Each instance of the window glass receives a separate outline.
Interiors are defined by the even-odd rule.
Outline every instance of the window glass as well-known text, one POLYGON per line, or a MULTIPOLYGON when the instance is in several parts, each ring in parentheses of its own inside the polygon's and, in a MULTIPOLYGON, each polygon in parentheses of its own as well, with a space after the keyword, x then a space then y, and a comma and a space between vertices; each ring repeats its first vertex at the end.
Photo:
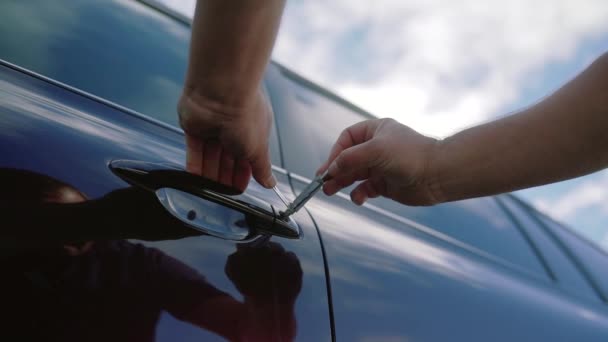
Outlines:
POLYGON ((318 168, 327 158, 331 147, 343 129, 357 122, 370 118, 353 109, 314 86, 287 72, 281 72, 279 68, 275 68, 269 75, 273 88, 269 90, 276 114, 276 120, 281 142, 285 167, 290 171, 305 177, 312 178, 318 168))
MULTIPOLYGON (((147 115, 174 126, 178 125, 176 106, 182 87, 186 70, 190 35, 190 27, 136 1, 74 0, 58 1, 0 1, 0 58, 48 77, 147 115)), ((271 144, 272 162, 281 166, 276 133, 272 131, 271 144)))
POLYGON ((608 265, 608 255, 592 243, 556 222, 543 215, 537 215, 540 219, 567 247, 580 264, 580 268, 586 272, 589 278, 596 286, 598 290, 604 298, 603 299, 608 302, 608 274, 606 271, 606 265, 608 265))
POLYGON ((500 196, 500 200, 512 214, 516 220, 529 235, 539 249, 544 258, 555 277, 556 284, 565 290, 574 295, 591 299, 596 301, 599 299, 596 293, 566 253, 560 242, 556 240, 541 226, 539 221, 533 215, 534 211, 526 206, 518 200, 508 195, 500 196))

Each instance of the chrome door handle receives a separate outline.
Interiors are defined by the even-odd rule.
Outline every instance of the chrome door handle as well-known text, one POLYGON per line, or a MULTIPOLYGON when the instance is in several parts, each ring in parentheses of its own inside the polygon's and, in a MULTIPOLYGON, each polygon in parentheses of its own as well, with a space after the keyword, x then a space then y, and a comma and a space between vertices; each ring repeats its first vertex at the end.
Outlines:
POLYGON ((289 238, 298 238, 300 234, 299 228, 294 220, 279 218, 279 212, 271 205, 261 200, 224 185, 209 180, 205 178, 188 173, 179 165, 167 163, 157 163, 129 160, 114 160, 109 163, 110 169, 121 178, 131 184, 145 189, 154 192, 158 200, 169 213, 189 227, 220 238, 240 241, 249 239, 260 233, 277 235, 289 238))

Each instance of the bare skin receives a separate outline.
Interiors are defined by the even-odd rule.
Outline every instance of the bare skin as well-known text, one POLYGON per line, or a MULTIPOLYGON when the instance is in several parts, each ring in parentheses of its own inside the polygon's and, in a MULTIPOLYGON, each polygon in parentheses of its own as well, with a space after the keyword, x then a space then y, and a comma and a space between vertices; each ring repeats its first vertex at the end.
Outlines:
POLYGON ((266 187, 272 187, 277 183, 272 174, 268 143, 269 132, 272 121, 271 111, 261 88, 261 82, 276 36, 284 6, 285 0, 200 0, 197 4, 193 25, 189 63, 185 86, 178 105, 180 123, 186 134, 187 158, 187 170, 244 191, 252 175, 256 181, 266 187))
POLYGON ((351 192, 352 201, 360 205, 368 198, 384 196, 408 205, 430 205, 450 201, 496 194, 555 182, 588 174, 608 167, 608 54, 604 54, 574 79, 553 94, 531 107, 495 121, 467 129, 442 140, 427 137, 393 120, 383 119, 364 121, 345 129, 330 152, 329 158, 319 169, 319 174, 327 169, 333 178, 324 185, 324 192, 330 195, 359 180, 364 181, 351 192))

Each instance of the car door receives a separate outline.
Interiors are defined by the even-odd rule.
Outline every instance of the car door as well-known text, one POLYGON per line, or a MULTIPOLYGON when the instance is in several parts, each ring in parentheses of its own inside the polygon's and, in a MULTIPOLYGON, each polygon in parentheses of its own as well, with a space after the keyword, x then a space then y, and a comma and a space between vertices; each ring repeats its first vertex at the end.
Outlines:
MULTIPOLYGON (((531 235, 515 223, 496 199, 491 197, 442 204, 432 207, 409 207, 384 199, 371 200, 362 207, 355 206, 344 192, 333 196, 316 195, 306 206, 319 228, 328 265, 336 339, 350 341, 568 341, 576 340, 602 341, 608 333, 608 315, 595 293, 574 292, 573 287, 582 285, 570 278, 563 288, 557 284, 531 235)), ((326 158, 332 143, 344 127, 370 117, 366 113, 277 64, 268 77, 273 79, 271 91, 283 153, 295 193, 301 191, 314 175, 315 168, 326 158)))
MULTIPOLYGON (((0 190, 3 217, 2 242, 3 288, 7 298, 1 327, 3 339, 104 340, 211 341, 216 340, 303 341, 332 339, 324 262, 318 234, 310 217, 304 212, 294 215, 299 236, 286 238, 254 230, 250 221, 240 220, 230 227, 247 233, 246 238, 226 239, 198 231, 162 203, 155 189, 111 169, 117 160, 151 163, 170 169, 184 165, 183 133, 175 127, 175 104, 186 61, 189 27, 139 2, 67 1, 61 4, 10 2, 0 4, 0 52, 0 190), (27 40, 29 44, 18 44, 17 40, 27 40)), ((275 193, 252 182, 245 195, 249 202, 268 209, 282 205, 275 193)), ((209 206, 205 199, 185 193, 188 199, 204 211, 195 213, 213 222, 215 210, 223 212, 222 206, 209 206)), ((293 199, 285 170, 275 166, 280 189, 293 199)), ((275 138, 272 143, 273 162, 281 163, 275 138)))

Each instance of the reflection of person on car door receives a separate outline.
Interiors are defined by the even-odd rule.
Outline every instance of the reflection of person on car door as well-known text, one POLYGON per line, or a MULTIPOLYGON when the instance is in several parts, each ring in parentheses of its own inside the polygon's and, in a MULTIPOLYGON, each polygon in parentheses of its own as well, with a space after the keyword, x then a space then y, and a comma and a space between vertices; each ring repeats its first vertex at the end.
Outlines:
MULTIPOLYGON (((102 200, 87 201, 82 193, 70 186, 49 177, 26 171, 3 169, 0 173, 1 210, 8 219, 2 226, 1 237, 19 245, 2 254, 4 302, 3 311, 10 313, 2 322, 6 332, 13 331, 15 336, 57 340, 109 340, 139 341, 154 340, 156 325, 163 309, 175 317, 214 332, 232 341, 286 341, 294 339, 296 326, 293 310, 301 285, 302 272, 297 257, 272 241, 261 247, 240 246, 228 259, 225 268, 228 277, 243 295, 245 302, 240 302, 213 286, 197 271, 156 249, 123 240, 102 239, 102 227, 93 223, 95 216, 88 216, 101 209, 115 222, 123 222, 122 217, 109 214, 108 209, 126 205, 134 194, 127 189, 113 193, 102 200), (86 235, 99 237, 97 241, 85 240, 86 235), (91 225, 93 233, 76 233, 87 230, 91 225), (58 237, 52 238, 54 232, 58 232, 58 237), (10 233, 17 230, 25 233, 10 233)), ((174 221, 173 226, 153 227, 172 223, 157 219, 146 224, 152 232, 143 237, 179 238, 186 235, 174 221)), ((147 227, 137 227, 130 233, 127 225, 119 224, 123 234, 135 238, 147 227)), ((144 194, 138 191, 139 201, 130 203, 145 203, 144 194)), ((113 236, 111 224, 105 222, 107 231, 113 236)), ((131 219, 123 217, 126 222, 133 223, 131 219)))

